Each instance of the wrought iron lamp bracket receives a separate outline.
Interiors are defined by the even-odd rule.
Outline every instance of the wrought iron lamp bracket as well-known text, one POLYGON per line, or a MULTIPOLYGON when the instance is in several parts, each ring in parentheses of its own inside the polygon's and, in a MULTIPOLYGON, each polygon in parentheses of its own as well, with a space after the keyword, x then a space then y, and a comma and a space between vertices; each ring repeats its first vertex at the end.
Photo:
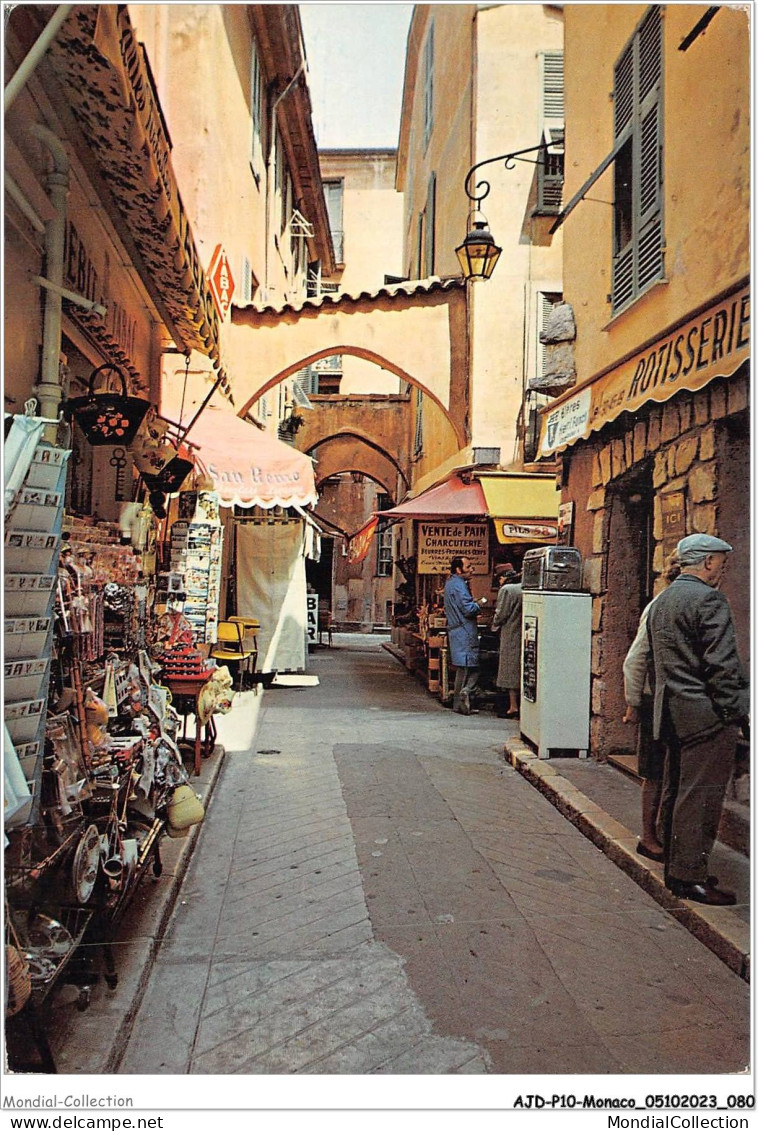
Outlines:
MULTIPOLYGON (((539 145, 486 159, 472 166, 467 175, 464 182, 464 190, 468 198, 475 203, 477 208, 490 192, 491 186, 487 180, 477 181, 472 192, 471 181, 476 171, 486 165, 502 161, 506 170, 511 170, 515 168, 516 159, 529 160, 521 156, 528 153, 539 153, 544 154, 550 147, 549 143, 544 142, 539 145)), ((528 162, 538 164, 540 160, 528 162)))

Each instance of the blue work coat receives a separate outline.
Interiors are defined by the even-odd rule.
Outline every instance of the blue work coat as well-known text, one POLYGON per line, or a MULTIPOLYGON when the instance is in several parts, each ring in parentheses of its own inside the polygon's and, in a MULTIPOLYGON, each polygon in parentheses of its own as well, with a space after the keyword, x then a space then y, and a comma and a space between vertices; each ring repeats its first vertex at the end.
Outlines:
POLYGON ((467 581, 461 575, 455 574, 447 580, 444 591, 444 599, 450 662, 456 667, 477 667, 479 663, 479 644, 477 620, 481 608, 471 595, 467 581))

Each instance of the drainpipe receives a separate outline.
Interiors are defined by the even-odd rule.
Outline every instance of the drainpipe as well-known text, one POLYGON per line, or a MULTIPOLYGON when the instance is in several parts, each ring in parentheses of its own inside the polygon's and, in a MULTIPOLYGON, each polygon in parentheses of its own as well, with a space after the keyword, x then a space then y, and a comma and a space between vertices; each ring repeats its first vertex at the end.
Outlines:
POLYGON ((42 354, 40 378, 35 390, 39 403, 39 416, 57 420, 62 396, 60 377, 60 358, 62 315, 62 293, 64 270, 64 253, 67 201, 69 181, 69 160, 61 140, 48 128, 38 123, 30 127, 30 133, 47 147, 53 158, 54 168, 47 174, 46 183, 48 196, 57 214, 45 224, 45 244, 46 278, 50 285, 46 290, 44 309, 42 354))
POLYGON ((274 194, 274 156, 276 145, 276 132, 277 110, 279 105, 290 92, 305 69, 305 60, 303 59, 296 73, 273 102, 271 109, 271 120, 269 142, 269 154, 267 166, 266 200, 266 223, 264 255, 264 286, 267 303, 269 300, 269 283, 270 237, 272 226, 272 214, 274 194))
POLYGON ((6 86, 4 92, 4 109, 6 113, 25 85, 52 41, 71 11, 74 5, 60 5, 56 10, 38 38, 6 86))

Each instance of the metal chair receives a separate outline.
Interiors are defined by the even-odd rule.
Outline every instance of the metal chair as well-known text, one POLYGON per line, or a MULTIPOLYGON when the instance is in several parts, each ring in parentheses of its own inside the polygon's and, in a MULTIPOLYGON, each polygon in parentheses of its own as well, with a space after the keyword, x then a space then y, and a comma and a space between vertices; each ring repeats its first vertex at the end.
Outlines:
POLYGON ((217 628, 217 642, 211 647, 210 654, 214 659, 237 665, 237 678, 239 685, 238 690, 242 690, 242 676, 243 666, 254 654, 257 658, 257 649, 244 643, 244 625, 239 621, 219 621, 217 628))
POLYGON ((251 654, 245 666, 246 683, 253 686, 256 682, 255 677, 257 671, 258 649, 257 635, 260 628, 260 621, 252 617, 239 615, 230 615, 227 620, 242 626, 243 634, 243 648, 251 648, 251 654))

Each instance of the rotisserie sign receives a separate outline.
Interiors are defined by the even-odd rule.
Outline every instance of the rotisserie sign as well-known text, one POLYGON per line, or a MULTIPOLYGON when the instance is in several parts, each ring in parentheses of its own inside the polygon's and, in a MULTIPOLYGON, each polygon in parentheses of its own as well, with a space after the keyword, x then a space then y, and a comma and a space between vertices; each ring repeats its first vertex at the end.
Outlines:
POLYGON ((486 522, 447 522, 419 521, 418 526, 418 574, 449 574, 451 559, 456 556, 465 557, 470 560, 476 574, 488 574, 488 534, 486 522))

